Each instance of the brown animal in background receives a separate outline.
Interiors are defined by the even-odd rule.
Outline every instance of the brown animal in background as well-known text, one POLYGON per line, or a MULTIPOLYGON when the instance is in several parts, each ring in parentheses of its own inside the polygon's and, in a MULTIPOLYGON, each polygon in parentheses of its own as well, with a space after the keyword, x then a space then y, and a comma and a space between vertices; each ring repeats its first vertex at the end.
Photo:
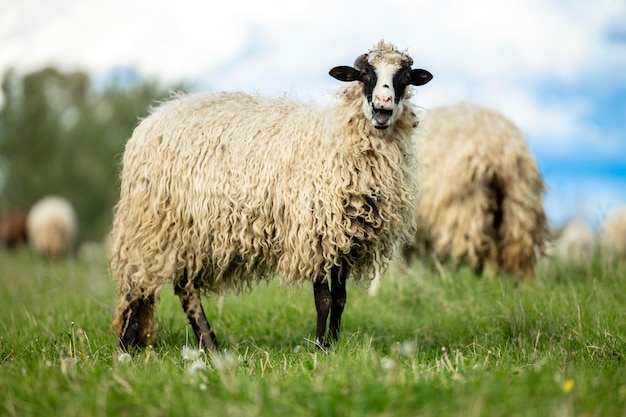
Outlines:
POLYGON ((7 214, 0 219, 0 247, 14 248, 21 245, 27 241, 26 222, 28 214, 28 210, 20 210, 7 214))

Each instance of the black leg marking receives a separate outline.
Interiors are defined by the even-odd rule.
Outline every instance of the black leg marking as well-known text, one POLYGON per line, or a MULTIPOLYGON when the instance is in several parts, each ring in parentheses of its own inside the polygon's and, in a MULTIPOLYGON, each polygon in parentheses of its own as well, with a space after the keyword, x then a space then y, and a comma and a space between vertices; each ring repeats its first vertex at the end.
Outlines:
POLYGON ((333 267, 331 271, 331 291, 332 301, 330 313, 329 332, 329 342, 334 342, 338 339, 341 320, 341 318, 347 299, 346 286, 346 282, 348 274, 348 267, 345 265, 341 267, 333 267))
POLYGON ((154 297, 140 298, 132 301, 130 295, 126 295, 123 305, 118 308, 118 314, 114 325, 121 325, 119 332, 119 345, 122 350, 127 351, 134 347, 143 347, 147 344, 152 332, 153 326, 154 304, 154 297))
POLYGON ((199 344, 204 347, 209 351, 216 352, 219 348, 216 336, 206 318, 201 301, 200 291, 195 285, 191 286, 188 285, 188 280, 186 270, 183 277, 183 280, 174 286, 175 293, 180 299, 182 307, 185 312, 194 332, 199 344))
POLYGON ((316 338, 315 343, 318 348, 325 347, 325 337, 328 317, 331 309, 332 299, 330 290, 325 276, 321 276, 316 279, 313 284, 315 303, 317 314, 316 338))

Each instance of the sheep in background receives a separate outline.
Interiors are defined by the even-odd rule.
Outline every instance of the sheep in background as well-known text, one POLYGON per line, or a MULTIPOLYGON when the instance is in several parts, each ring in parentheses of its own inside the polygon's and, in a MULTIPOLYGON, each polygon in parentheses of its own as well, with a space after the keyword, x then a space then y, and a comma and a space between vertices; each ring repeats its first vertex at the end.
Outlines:
POLYGON ((93 261, 94 260, 106 259, 109 257, 110 253, 107 248, 103 242, 95 241, 86 241, 79 244, 77 251, 77 257, 80 259, 93 261))
POLYGON ((513 275, 518 281, 534 277, 538 255, 544 252, 549 233, 548 224, 541 199, 545 187, 535 161, 519 129, 508 119, 496 111, 470 103, 435 108, 421 119, 418 145, 418 156, 423 166, 418 175, 421 192, 417 216, 418 231, 413 242, 405 251, 405 256, 415 253, 422 256, 432 253, 440 260, 450 260, 457 264, 466 264, 487 275, 493 275, 500 271, 513 275))
POLYGON ((602 253, 612 257, 617 257, 626 260, 626 206, 613 210, 604 220, 599 232, 599 243, 602 250, 602 253))
POLYGON ((107 233, 102 239, 101 241, 88 241, 82 242, 78 247, 77 254, 78 259, 93 260, 109 259, 111 252, 111 240, 110 233, 107 233))
POLYGON ((28 210, 17 210, 3 216, 0 220, 0 247, 13 248, 20 246, 27 241, 26 222, 28 214, 28 210))
POLYGON ((37 252, 53 260, 61 258, 71 253, 75 248, 78 226, 78 221, 74 210, 72 206, 66 199, 56 196, 47 196, 36 203, 29 212, 26 224, 28 239, 31 247, 37 252))
POLYGON ((239 291, 275 274, 288 283, 312 282, 317 313, 316 344, 321 347, 337 339, 346 297, 346 280, 350 272, 356 280, 372 278, 377 260, 389 258, 397 242, 411 238, 415 230, 416 160, 412 137, 418 121, 408 85, 424 85, 433 77, 428 71, 411 68, 413 62, 409 55, 382 41, 355 61, 354 67, 341 66, 331 69, 330 76, 348 83, 339 91, 340 102, 328 108, 287 98, 269 98, 241 93, 200 94, 177 98, 165 103, 139 124, 126 146, 122 163, 120 200, 116 208, 112 234, 111 272, 117 280, 120 299, 113 327, 118 332, 121 349, 144 345, 152 338, 154 306, 161 286, 172 283, 200 344, 211 351, 218 349, 216 338, 202 310, 201 293, 220 293, 230 289, 239 291))
POLYGON ((594 232, 584 219, 577 219, 568 223, 561 229, 555 245, 555 256, 559 259, 576 263, 585 263, 591 261, 594 255, 596 242, 594 232))

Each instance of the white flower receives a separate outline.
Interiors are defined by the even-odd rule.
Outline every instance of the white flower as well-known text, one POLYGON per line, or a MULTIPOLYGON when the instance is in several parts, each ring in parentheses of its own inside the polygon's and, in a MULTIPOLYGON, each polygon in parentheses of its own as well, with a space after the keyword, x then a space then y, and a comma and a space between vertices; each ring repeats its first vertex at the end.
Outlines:
POLYGON ((393 359, 389 358, 382 358, 381 361, 381 366, 383 370, 388 372, 395 368, 395 364, 396 365, 393 359))
POLYGON ((188 361, 193 361, 198 360, 201 356, 202 351, 188 346, 183 346, 182 350, 182 354, 183 360, 188 361))
POLYGON ((233 368, 237 365, 237 357, 231 352, 224 352, 224 353, 213 355, 212 360, 213 365, 215 369, 219 371, 221 370, 225 370, 233 368))
POLYGON ((198 360, 191 362, 187 369, 187 373, 190 375, 194 375, 199 373, 205 370, 206 366, 205 363, 199 360, 198 360))
POLYGON ((132 358, 130 354, 126 353, 123 353, 118 356, 118 362, 121 363, 125 363, 131 361, 132 358))
POLYGON ((417 349, 417 344, 413 341, 405 341, 400 345, 399 350, 400 355, 407 357, 410 357, 414 355, 417 349))

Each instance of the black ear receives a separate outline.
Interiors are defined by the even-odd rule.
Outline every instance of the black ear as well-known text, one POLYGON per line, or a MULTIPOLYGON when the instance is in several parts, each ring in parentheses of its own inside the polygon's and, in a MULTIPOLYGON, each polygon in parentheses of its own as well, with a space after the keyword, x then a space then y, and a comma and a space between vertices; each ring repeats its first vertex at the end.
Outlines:
POLYGON ((338 80, 346 82, 349 81, 361 81, 361 72, 352 67, 348 66, 338 66, 333 68, 329 71, 329 75, 338 80))
POLYGON ((410 84, 416 86, 420 86, 425 84, 429 82, 434 76, 428 71, 423 69, 412 69, 410 74, 411 78, 410 84))

